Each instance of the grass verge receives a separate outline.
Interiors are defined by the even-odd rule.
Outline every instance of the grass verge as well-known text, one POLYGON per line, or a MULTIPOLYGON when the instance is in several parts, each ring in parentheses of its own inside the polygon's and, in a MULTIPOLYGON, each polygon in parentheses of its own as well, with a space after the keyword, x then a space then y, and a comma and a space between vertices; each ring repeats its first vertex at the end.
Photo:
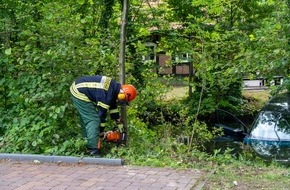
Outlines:
POLYGON ((244 190, 252 189, 267 190, 288 190, 290 186, 290 168, 285 166, 275 164, 267 165, 260 163, 255 163, 249 164, 238 162, 237 163, 220 166, 218 169, 216 169, 214 174, 210 176, 208 180, 203 189, 208 190, 237 190, 235 189, 244 190))

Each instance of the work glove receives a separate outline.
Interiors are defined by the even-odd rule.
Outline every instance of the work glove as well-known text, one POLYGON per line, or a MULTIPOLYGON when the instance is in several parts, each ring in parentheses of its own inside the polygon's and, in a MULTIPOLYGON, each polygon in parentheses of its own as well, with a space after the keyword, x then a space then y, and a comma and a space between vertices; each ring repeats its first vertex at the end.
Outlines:
POLYGON ((117 124, 122 124, 122 122, 121 118, 119 118, 115 120, 116 124, 119 125, 117 124))

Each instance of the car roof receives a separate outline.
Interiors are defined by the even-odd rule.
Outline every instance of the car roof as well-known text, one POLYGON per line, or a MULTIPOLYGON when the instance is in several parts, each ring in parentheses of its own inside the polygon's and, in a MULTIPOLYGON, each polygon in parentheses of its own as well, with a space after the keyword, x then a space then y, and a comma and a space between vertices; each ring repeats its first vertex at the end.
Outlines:
POLYGON ((270 99, 268 103, 263 107, 261 111, 275 111, 285 113, 285 114, 290 113, 290 93, 286 92, 288 93, 282 93, 277 95, 270 99))

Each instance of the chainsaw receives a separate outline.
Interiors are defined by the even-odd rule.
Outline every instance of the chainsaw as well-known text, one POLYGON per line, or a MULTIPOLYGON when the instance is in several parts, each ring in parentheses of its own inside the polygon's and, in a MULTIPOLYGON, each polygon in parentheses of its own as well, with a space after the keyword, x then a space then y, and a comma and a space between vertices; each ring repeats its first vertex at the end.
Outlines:
POLYGON ((113 130, 107 131, 108 132, 103 132, 100 136, 98 143, 98 149, 102 148, 101 147, 101 139, 104 139, 106 142, 115 143, 118 145, 125 145, 125 144, 127 140, 127 133, 124 131, 120 132, 120 129, 118 127, 114 127, 113 130))

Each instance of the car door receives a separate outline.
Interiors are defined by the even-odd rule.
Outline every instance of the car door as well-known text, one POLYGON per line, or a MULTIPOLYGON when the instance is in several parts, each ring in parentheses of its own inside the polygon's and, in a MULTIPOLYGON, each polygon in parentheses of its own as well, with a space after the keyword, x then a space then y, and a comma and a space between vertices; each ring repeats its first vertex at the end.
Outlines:
POLYGON ((218 109, 215 114, 215 127, 217 128, 221 128, 223 132, 223 135, 214 139, 217 141, 222 141, 230 143, 241 142, 243 142, 244 139, 247 134, 247 130, 246 125, 230 112, 224 110, 218 109))

